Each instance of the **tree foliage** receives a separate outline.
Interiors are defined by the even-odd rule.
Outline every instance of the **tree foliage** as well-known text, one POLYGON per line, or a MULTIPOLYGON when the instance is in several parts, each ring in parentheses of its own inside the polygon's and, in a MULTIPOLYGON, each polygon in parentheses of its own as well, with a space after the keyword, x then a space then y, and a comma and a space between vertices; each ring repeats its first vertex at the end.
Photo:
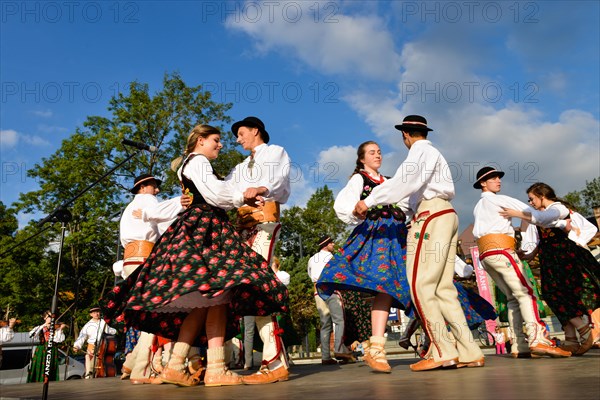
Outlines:
POLYGON ((571 192, 564 196, 564 199, 573 205, 577 209, 579 213, 587 217, 593 216, 593 208, 600 206, 600 177, 596 177, 591 181, 586 181, 586 186, 582 190, 571 192))
POLYGON ((47 231, 36 232, 36 228, 29 226, 17 232, 17 219, 15 209, 7 208, 0 201, 0 250, 2 254, 0 262, 0 307, 3 313, 1 318, 5 317, 6 310, 10 311, 10 317, 18 317, 22 322, 23 327, 39 324, 41 318, 39 314, 42 310, 50 308, 50 298, 46 296, 53 290, 54 278, 54 268, 56 264, 56 257, 51 254, 46 254, 44 250, 50 236, 47 231), (25 242, 17 247, 20 242, 25 242), (17 251, 11 251, 14 247, 17 251))
POLYGON ((318 251, 317 241, 324 235, 329 235, 339 242, 346 239, 346 226, 337 217, 333 209, 334 198, 333 192, 326 186, 316 190, 307 203, 305 208, 294 206, 282 212, 282 229, 276 253, 282 257, 281 268, 290 274, 291 280, 288 288, 290 300, 292 320, 297 333, 303 336, 312 330, 318 323, 318 315, 314 300, 314 288, 307 272, 308 259, 318 251))
MULTIPOLYGON (((170 169, 171 161, 182 154, 189 133, 196 124, 209 124, 224 130, 223 125, 232 121, 226 113, 232 105, 213 102, 210 93, 203 90, 201 86, 188 87, 178 74, 165 74, 161 89, 152 94, 147 83, 131 82, 128 93, 120 93, 109 101, 108 116, 88 116, 81 127, 76 128, 73 134, 63 141, 59 149, 28 171, 28 176, 39 182, 39 190, 21 194, 15 206, 17 212, 49 214, 61 205, 71 212, 72 218, 66 225, 59 289, 61 296, 60 312, 75 303, 70 312, 78 322, 85 322, 89 317, 87 311, 89 306, 96 305, 104 290, 111 289, 114 278, 110 265, 116 260, 119 235, 118 218, 122 209, 131 200, 128 192, 134 177, 143 173, 151 173, 164 178, 163 193, 169 195, 180 192, 176 176, 170 169), (157 147, 156 153, 139 152, 120 144, 125 138, 157 147), (116 167, 116 171, 91 188, 89 186, 116 167)), ((49 307, 53 292, 57 250, 60 233, 60 224, 53 224, 45 235, 14 252, 2 264, 9 272, 2 277, 10 281, 6 291, 12 293, 9 300, 17 304, 16 297, 30 308, 22 311, 36 316, 49 307)), ((224 131, 222 156, 215 164, 216 171, 224 175, 244 157, 235 148, 235 139, 231 133, 224 131)), ((0 225, 3 234, 14 235, 14 224, 8 216, 0 225)), ((16 236, 32 235, 41 228, 32 223, 16 236)))

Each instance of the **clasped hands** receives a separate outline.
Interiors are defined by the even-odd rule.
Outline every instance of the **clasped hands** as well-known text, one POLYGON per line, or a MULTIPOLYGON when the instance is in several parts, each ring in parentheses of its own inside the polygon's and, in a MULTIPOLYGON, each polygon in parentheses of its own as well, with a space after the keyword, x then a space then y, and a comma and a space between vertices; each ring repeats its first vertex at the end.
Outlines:
POLYGON ((268 195, 268 189, 263 186, 259 187, 251 187, 246 189, 243 194, 244 200, 244 204, 253 207, 259 207, 264 206, 265 202, 265 195, 268 195))
POLYGON ((356 217, 363 220, 366 218, 366 214, 368 210, 368 208, 363 200, 359 200, 361 201, 357 202, 353 211, 352 214, 356 217))

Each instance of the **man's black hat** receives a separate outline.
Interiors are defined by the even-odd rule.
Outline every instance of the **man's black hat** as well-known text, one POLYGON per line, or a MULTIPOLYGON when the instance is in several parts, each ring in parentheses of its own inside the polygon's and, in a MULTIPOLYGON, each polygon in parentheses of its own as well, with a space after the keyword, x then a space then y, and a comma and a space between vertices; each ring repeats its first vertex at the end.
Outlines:
POLYGON ((143 174, 135 178, 133 188, 129 190, 131 193, 136 194, 139 189, 139 185, 143 183, 148 181, 153 180, 157 183, 155 184, 160 187, 162 181, 156 178, 153 175, 149 174, 143 174))
POLYGON ((501 178, 505 175, 505 173, 494 168, 487 166, 489 167, 484 167, 477 172, 477 179, 473 185, 474 189, 482 189, 481 182, 497 176, 501 178))
POLYGON ((402 131, 422 131, 426 132, 434 130, 428 127, 427 126, 427 120, 423 117, 419 115, 409 115, 404 118, 403 122, 399 125, 395 125, 395 129, 402 131))
POLYGON ((270 139, 268 132, 266 131, 264 123, 258 118, 253 116, 249 116, 240 121, 234 123, 231 129, 236 138, 238 134, 238 129, 243 126, 248 127, 257 128, 261 132, 261 136, 264 142, 268 143, 270 139))
POLYGON ((318 243, 319 249, 320 250, 327 246, 329 244, 333 242, 333 241, 330 236, 326 235, 322 237, 321 238, 318 243))

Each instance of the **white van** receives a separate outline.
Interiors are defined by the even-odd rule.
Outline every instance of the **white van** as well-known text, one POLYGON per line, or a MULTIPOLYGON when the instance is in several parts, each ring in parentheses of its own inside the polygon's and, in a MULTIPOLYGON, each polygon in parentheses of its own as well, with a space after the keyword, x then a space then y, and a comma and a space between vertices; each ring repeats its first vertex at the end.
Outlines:
MULTIPOLYGON (((21 338, 16 335, 13 341, 2 344, 2 364, 0 367, 0 385, 22 384, 27 382, 28 370, 36 344, 29 340, 24 342, 18 342, 21 338)), ((58 348, 59 370, 59 380, 80 379, 85 375, 85 365, 70 356, 67 357, 66 353, 58 348)))

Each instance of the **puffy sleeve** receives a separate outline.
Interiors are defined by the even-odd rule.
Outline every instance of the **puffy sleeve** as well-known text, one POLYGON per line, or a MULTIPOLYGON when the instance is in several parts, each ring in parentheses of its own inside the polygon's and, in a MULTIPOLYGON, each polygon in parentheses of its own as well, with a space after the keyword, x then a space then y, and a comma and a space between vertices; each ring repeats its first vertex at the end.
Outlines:
POLYGON ((188 162, 185 168, 185 171, 179 170, 178 175, 184 173, 187 178, 191 180, 207 202, 207 204, 227 210, 234 208, 233 201, 232 188, 225 181, 219 180, 213 171, 211 164, 205 156, 201 155, 196 155, 193 159, 188 162))
POLYGON ((181 206, 181 195, 173 198, 159 203, 150 208, 146 208, 142 210, 142 218, 144 222, 153 222, 158 223, 172 220, 177 217, 180 212, 184 210, 184 207, 181 206))
POLYGON ((528 224, 527 229, 521 233, 521 250, 527 255, 531 254, 536 248, 539 241, 539 237, 536 225, 528 224))
POLYGON ((360 195, 363 189, 363 177, 359 174, 354 174, 343 189, 339 193, 336 198, 334 204, 334 209, 338 218, 346 224, 357 225, 363 221, 352 214, 352 213, 356 205, 360 200, 360 195))
POLYGON ((62 329, 58 329, 60 330, 56 330, 54 336, 53 341, 56 343, 60 343, 64 341, 66 337, 62 329))
POLYGON ((592 224, 580 214, 576 212, 571 212, 571 230, 568 234, 568 238, 572 240, 585 248, 588 244, 596 234, 598 232, 598 228, 592 224))
POLYGON ((552 227, 557 227, 556 223, 565 218, 569 215, 569 209, 562 204, 557 202, 552 204, 544 210, 536 210, 532 208, 529 210, 531 213, 531 222, 536 225, 547 228, 552 227))

